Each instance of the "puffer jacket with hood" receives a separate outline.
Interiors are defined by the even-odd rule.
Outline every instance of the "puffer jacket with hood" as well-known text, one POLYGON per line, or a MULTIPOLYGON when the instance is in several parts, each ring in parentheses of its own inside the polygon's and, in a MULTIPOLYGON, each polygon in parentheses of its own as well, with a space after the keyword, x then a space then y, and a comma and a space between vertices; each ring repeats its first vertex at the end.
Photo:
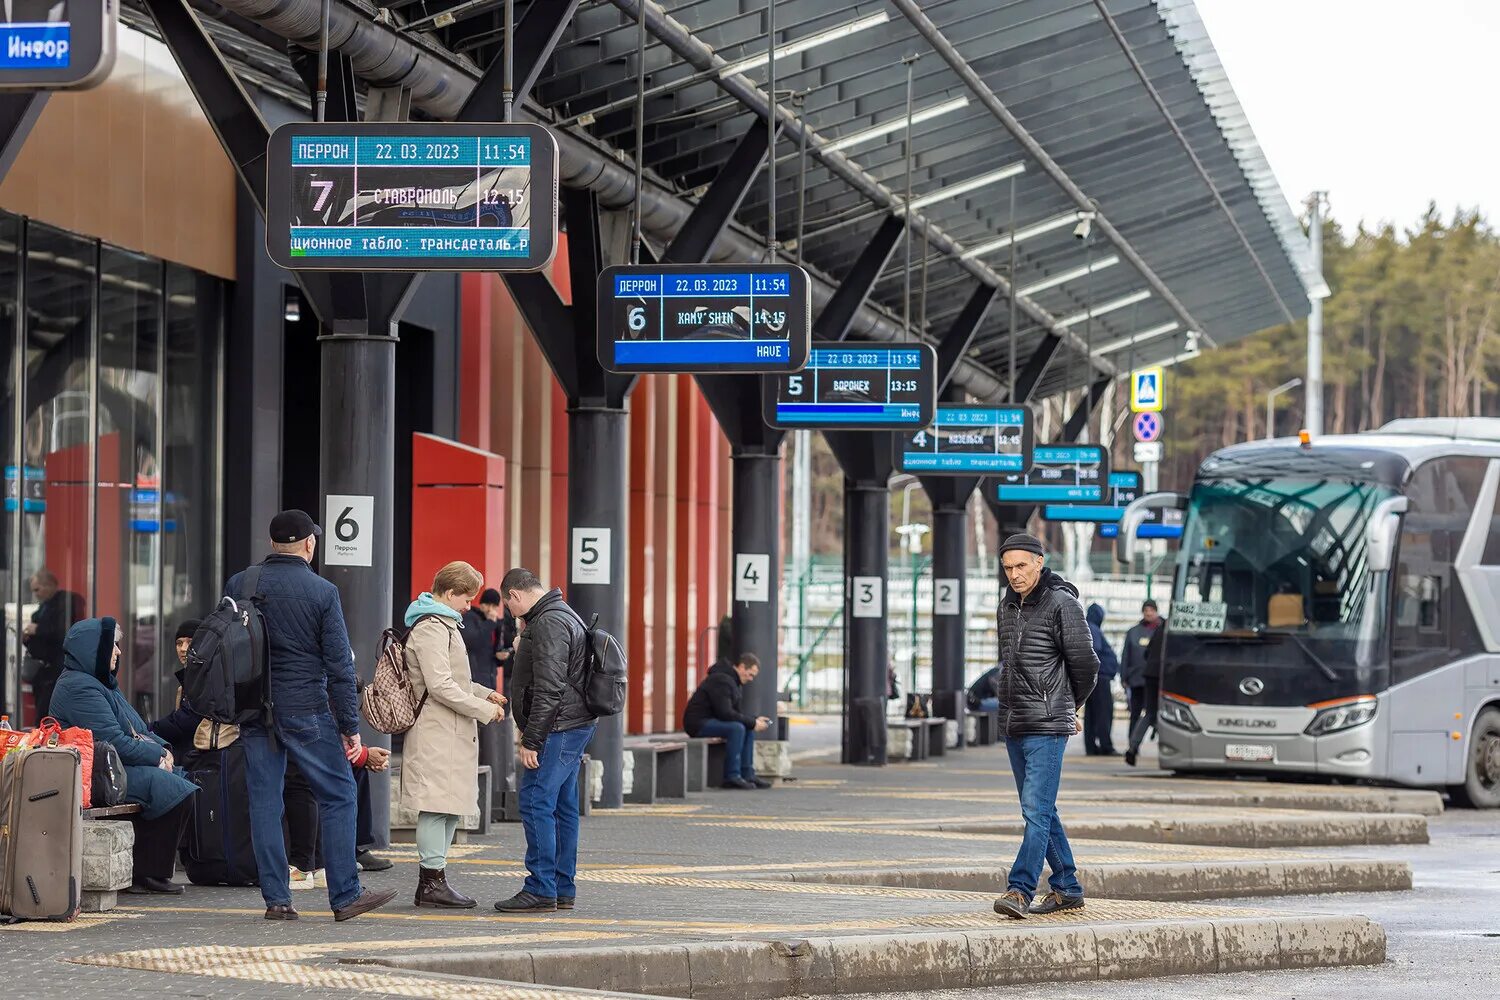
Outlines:
POLYGON ((582 692, 585 679, 586 631, 580 617, 564 602, 560 590, 555 588, 544 594, 522 619, 526 625, 515 653, 514 718, 522 733, 521 745, 530 750, 541 751, 550 733, 583 727, 596 721, 585 702, 582 692))
POLYGON ((1075 710, 1084 703, 1097 680, 1100 662, 1094 652, 1092 637, 1076 588, 1049 569, 1043 568, 1035 588, 1023 598, 1007 587, 998 612, 999 647, 1004 668, 1000 680, 1000 697, 1006 736, 1075 734, 1075 710))
POLYGON ((65 727, 78 726, 92 731, 96 743, 109 742, 118 752, 127 771, 127 803, 142 805, 144 819, 161 817, 197 790, 193 783, 176 773, 161 769, 160 763, 166 751, 165 741, 150 733, 145 722, 117 688, 115 672, 110 670, 117 622, 109 617, 88 619, 71 626, 64 641, 64 670, 56 686, 51 707, 52 715, 65 727))

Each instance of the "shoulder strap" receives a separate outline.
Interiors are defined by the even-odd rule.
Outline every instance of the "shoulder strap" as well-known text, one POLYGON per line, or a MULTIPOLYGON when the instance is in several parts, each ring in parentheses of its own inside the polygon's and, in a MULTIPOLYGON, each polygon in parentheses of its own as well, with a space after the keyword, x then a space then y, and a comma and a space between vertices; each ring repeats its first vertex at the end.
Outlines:
POLYGON ((264 564, 255 564, 247 569, 242 579, 240 591, 242 599, 254 599, 262 596, 259 590, 260 575, 264 564))

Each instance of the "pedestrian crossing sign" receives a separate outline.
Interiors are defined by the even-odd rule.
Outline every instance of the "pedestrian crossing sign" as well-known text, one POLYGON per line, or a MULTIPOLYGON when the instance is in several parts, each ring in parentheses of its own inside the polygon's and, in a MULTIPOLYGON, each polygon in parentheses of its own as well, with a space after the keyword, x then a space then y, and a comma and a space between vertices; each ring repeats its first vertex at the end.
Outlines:
POLYGON ((1163 410, 1163 394, 1164 370, 1160 365, 1131 372, 1131 381, 1130 405, 1133 412, 1159 412, 1163 410))

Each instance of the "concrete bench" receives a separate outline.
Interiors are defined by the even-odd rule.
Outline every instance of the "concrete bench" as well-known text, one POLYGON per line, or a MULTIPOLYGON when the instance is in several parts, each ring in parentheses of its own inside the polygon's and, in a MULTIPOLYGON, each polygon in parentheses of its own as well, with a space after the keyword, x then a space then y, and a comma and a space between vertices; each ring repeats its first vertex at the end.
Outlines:
MULTIPOLYGON (((519 791, 525 770, 518 753, 515 757, 515 791, 505 790, 501 792, 500 801, 492 805, 492 813, 497 820, 505 822, 520 822, 519 791)), ((580 760, 579 771, 579 808, 580 816, 585 817, 591 815, 593 799, 590 793, 591 783, 591 758, 585 753, 580 760)))
POLYGON ((1000 716, 998 712, 971 711, 968 712, 967 719, 974 723, 974 735, 971 741, 974 745, 993 745, 1001 741, 1000 722, 1000 716))
POLYGON ((721 787, 724 763, 725 741, 722 737, 690 737, 683 734, 665 734, 651 737, 652 742, 681 742, 686 744, 685 758, 687 777, 686 792, 700 792, 709 787, 721 787))
POLYGON ((632 756, 633 776, 631 790, 623 796, 625 803, 654 804, 658 798, 686 799, 688 791, 687 741, 645 740, 626 742, 623 749, 632 756))
POLYGON ((141 805, 130 804, 82 810, 83 826, 83 847, 81 909, 85 912, 107 912, 117 907, 119 890, 129 888, 132 883, 134 828, 128 817, 142 813, 141 805))
POLYGON ((887 735, 888 759, 892 761, 919 761, 927 759, 929 748, 927 719, 886 719, 887 735))
POLYGON ((927 745, 924 752, 924 757, 934 757, 945 756, 947 749, 947 718, 936 716, 914 720, 923 724, 925 730, 924 735, 927 745))

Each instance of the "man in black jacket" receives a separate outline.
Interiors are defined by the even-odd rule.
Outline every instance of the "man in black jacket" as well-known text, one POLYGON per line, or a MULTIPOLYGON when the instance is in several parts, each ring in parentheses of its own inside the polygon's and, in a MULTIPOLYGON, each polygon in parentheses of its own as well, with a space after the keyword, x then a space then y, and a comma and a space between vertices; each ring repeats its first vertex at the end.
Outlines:
POLYGON ((742 653, 734 664, 725 659, 715 663, 687 703, 684 714, 684 729, 691 737, 717 737, 725 740, 725 761, 722 787, 729 789, 763 789, 771 787, 770 783, 756 776, 754 768, 754 734, 769 729, 770 719, 750 716, 741 712, 742 688, 758 676, 759 660, 753 653, 742 653))
POLYGON ((1124 758, 1128 765, 1135 767, 1140 748, 1145 739, 1148 729, 1156 729, 1160 697, 1160 683, 1167 628, 1166 619, 1160 619, 1158 627, 1151 633, 1144 652, 1142 669, 1143 685, 1142 701, 1144 714, 1131 725, 1129 747, 1124 758))
POLYGON ((38 720, 49 715, 52 694, 63 668, 63 641, 70 627, 85 618, 83 601, 77 594, 60 588, 57 576, 44 567, 37 570, 29 580, 30 589, 38 605, 23 629, 22 640, 27 655, 32 662, 30 678, 38 720))
POLYGON ((522 732, 520 758, 524 769, 519 790, 519 806, 527 843, 525 863, 529 873, 521 892, 494 905, 497 911, 510 913, 543 912, 574 908, 579 821, 578 788, 580 761, 595 730, 596 720, 584 700, 587 637, 582 619, 564 601, 558 589, 547 589, 530 570, 515 568, 505 574, 499 591, 520 630, 514 657, 513 708, 515 722, 522 732))
POLYGON ((1133 732, 1138 721, 1146 713, 1146 653, 1149 643, 1160 627, 1162 622, 1156 602, 1149 599, 1143 602, 1141 620, 1126 633, 1122 649, 1120 675, 1128 697, 1129 719, 1127 726, 1127 735, 1133 732))
POLYGON ((1000 680, 1000 699, 1007 746, 1025 823, 1022 843, 1009 875, 1008 890, 994 904, 995 911, 1016 919, 1084 906, 1071 849, 1055 807, 1064 753, 1069 737, 1083 730, 1078 714, 1097 680, 1099 663, 1077 589, 1044 566, 1044 550, 1040 540, 1028 534, 1014 534, 1001 547, 1002 565, 1010 586, 1003 596, 998 615, 999 647, 1004 668, 1000 680), (1049 894, 1033 905, 1044 859, 1051 869, 1049 894))

